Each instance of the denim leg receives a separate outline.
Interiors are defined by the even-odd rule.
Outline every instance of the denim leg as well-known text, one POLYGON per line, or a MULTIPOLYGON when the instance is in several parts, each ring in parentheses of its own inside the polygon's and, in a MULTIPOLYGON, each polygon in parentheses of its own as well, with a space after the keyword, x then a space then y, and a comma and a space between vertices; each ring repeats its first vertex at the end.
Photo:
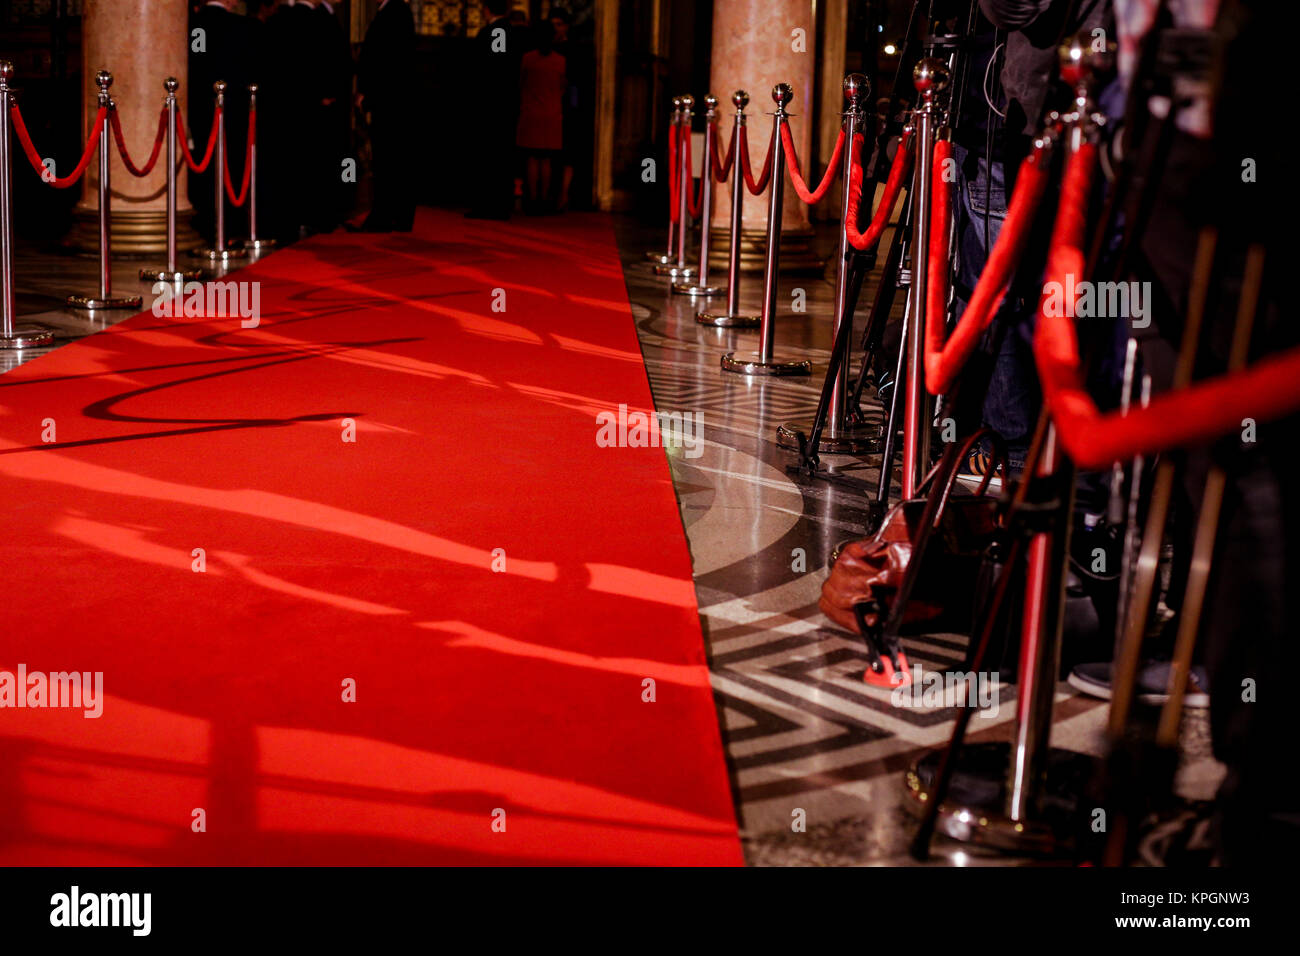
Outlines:
MULTIPOLYGON (((996 430, 1006 442, 1012 470, 1022 468, 1036 422, 1041 399, 1032 352, 1033 304, 1008 292, 990 329, 991 338, 999 343, 982 412, 984 424, 996 430)), ((973 289, 987 261, 989 247, 985 246, 986 217, 989 246, 996 241, 1006 216, 1006 199, 1003 163, 995 160, 991 165, 982 157, 954 143, 959 178, 957 217, 959 262, 956 281, 966 290, 973 289)), ((964 311, 967 302, 958 294, 957 316, 964 311)))

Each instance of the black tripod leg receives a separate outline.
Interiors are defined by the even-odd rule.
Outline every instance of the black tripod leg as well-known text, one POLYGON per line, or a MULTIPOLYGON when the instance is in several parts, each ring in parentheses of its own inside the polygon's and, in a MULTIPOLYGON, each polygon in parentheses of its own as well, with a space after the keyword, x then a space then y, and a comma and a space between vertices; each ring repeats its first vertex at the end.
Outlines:
POLYGON ((898 422, 902 414, 902 400, 904 389, 904 377, 906 372, 908 312, 910 308, 910 296, 903 319, 896 370, 896 375, 886 425, 882 453, 880 477, 875 500, 872 507, 873 525, 883 516, 888 504, 894 456, 897 443, 898 422))
POLYGON ((899 284, 898 279, 905 245, 910 234, 910 193, 898 225, 894 232, 886 258, 880 284, 876 290, 863 339, 864 356, 862 365, 851 393, 849 404, 850 409, 860 409, 861 397, 870 368, 872 357, 879 351, 899 284))
MULTIPOLYGON (((846 298, 845 314, 841 319, 835 338, 826 376, 820 393, 818 405, 809 434, 805 440, 801 434, 799 443, 800 469, 810 475, 815 472, 819 464, 817 452, 821 435, 828 415, 832 397, 840 369, 848 367, 852 323, 849 319, 856 305, 855 288, 860 290, 862 269, 858 268, 849 277, 849 294, 846 298)), ((853 270, 853 259, 849 260, 849 267, 853 270)))

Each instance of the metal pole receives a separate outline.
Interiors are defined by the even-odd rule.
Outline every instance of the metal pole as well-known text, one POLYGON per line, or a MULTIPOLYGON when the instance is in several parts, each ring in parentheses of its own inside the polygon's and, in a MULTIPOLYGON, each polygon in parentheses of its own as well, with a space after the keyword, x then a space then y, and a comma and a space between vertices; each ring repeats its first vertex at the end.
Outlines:
POLYGON ((228 248, 225 235, 225 217, 224 174, 226 166, 224 100, 228 83, 219 79, 212 85, 215 94, 216 118, 216 135, 215 154, 213 158, 213 170, 215 213, 215 241, 212 248, 195 250, 193 254, 217 262, 225 262, 233 258, 240 258, 246 255, 245 250, 228 248))
POLYGON ((784 107, 793 99, 792 87, 781 82, 772 89, 772 97, 777 106, 774 114, 772 166, 769 200, 765 280, 760 329, 760 351, 742 357, 733 352, 723 356, 721 362, 722 370, 751 375, 811 375, 811 364, 805 360, 777 361, 774 354, 775 306, 778 273, 785 162, 781 131, 789 116, 784 107))
POLYGON ((903 458, 901 493, 904 500, 913 498, 930 464, 930 404, 924 384, 924 327, 927 298, 927 265, 931 207, 931 180, 937 112, 934 95, 948 86, 948 67, 938 58, 928 57, 919 61, 913 71, 913 83, 921 99, 916 114, 917 149, 914 188, 916 200, 913 222, 911 307, 904 417, 903 458))
POLYGON ((693 95, 680 96, 679 131, 678 139, 679 151, 675 158, 678 168, 678 192, 677 196, 678 216, 676 235, 676 246, 670 263, 658 265, 654 269, 655 274, 676 279, 689 279, 696 275, 696 269, 687 265, 686 258, 687 238, 689 234, 689 205, 688 198, 692 185, 691 170, 687 155, 687 146, 691 132, 694 102, 693 95))
MULTIPOLYGON (((666 252, 645 252, 645 259, 657 265, 671 265, 675 260, 676 234, 676 226, 670 215, 666 252)), ((679 128, 681 109, 681 96, 672 99, 673 110, 670 121, 670 141, 672 138, 672 132, 679 128)), ((669 159, 670 165, 679 165, 679 160, 676 151, 669 159)), ((679 137, 676 146, 677 150, 681 149, 682 145, 679 137)), ((676 196, 671 196, 670 201, 676 202, 676 196)))
POLYGON ((52 345, 53 337, 51 330, 32 326, 15 327, 16 312, 13 279, 13 226, 11 212, 11 192, 10 111, 14 98, 8 83, 14 72, 12 61, 0 60, 0 349, 24 349, 52 345))
POLYGON ((744 184, 741 163, 742 138, 746 135, 746 118, 744 110, 750 98, 745 90, 737 90, 731 97, 736 110, 733 126, 732 146, 730 232, 727 292, 727 307, 724 313, 705 311, 697 313, 696 320, 701 324, 719 327, 758 328, 760 316, 740 313, 739 294, 743 197, 744 184))
POLYGON ((249 195, 248 199, 249 237, 243 247, 257 254, 275 246, 275 239, 259 239, 257 232, 257 181, 258 175, 256 129, 256 100, 258 85, 254 83, 248 86, 250 100, 248 125, 250 141, 246 159, 249 164, 249 195))
MULTIPOLYGON (((842 156, 842 212, 839 236, 834 325, 832 343, 838 341, 842 326, 848 322, 850 340, 854 315, 849 310, 849 262, 850 248, 845 227, 848 221, 850 192, 849 186, 853 157, 852 145, 863 115, 862 107, 870 91, 869 81, 863 74, 848 74, 843 81, 843 91, 847 105, 843 115, 845 146, 842 156)), ((835 454, 852 454, 878 450, 880 443, 880 429, 876 427, 865 428, 852 426, 848 420, 848 380, 852 347, 851 342, 843 351, 841 360, 827 372, 834 375, 834 387, 830 397, 826 419, 818 437, 816 451, 835 454)), ((799 448, 799 434, 810 435, 815 431, 815 423, 787 422, 778 427, 777 445, 787 448, 799 448)))
POLYGON ((112 146, 110 126, 110 118, 115 106, 108 91, 114 81, 109 71, 99 71, 96 76, 96 82, 99 87, 98 105, 109 110, 99 132, 99 181, 98 185, 100 265, 99 291, 97 296, 70 295, 66 303, 71 307, 92 310, 126 308, 139 308, 142 304, 142 298, 137 295, 113 297, 111 287, 111 208, 110 151, 112 146))
POLYGON ((167 115, 167 259, 164 269, 141 269, 139 275, 141 280, 174 283, 200 277, 203 273, 198 269, 180 271, 177 262, 177 212, 178 180, 177 103, 176 94, 179 84, 175 77, 169 77, 163 82, 167 94, 165 100, 167 115))
POLYGON ((684 281, 673 283, 672 292, 696 296, 716 296, 722 293, 722 288, 710 285, 708 276, 709 264, 711 224, 713 208, 713 174, 712 161, 715 149, 717 126, 717 98, 708 94, 705 98, 706 112, 706 121, 702 175, 702 186, 700 236, 700 250, 697 282, 684 281))

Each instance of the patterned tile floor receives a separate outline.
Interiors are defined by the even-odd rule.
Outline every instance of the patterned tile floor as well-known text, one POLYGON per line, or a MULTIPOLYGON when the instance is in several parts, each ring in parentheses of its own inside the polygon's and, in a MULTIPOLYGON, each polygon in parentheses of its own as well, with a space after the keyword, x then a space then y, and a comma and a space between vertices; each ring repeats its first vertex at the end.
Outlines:
MULTIPOLYGON (((661 234, 620 219, 618 228, 628 288, 657 409, 703 415, 706 451, 699 457, 669 456, 695 565, 695 580, 747 858, 757 865, 911 863, 905 849, 912 827, 903 804, 902 771, 914 758, 946 740, 952 728, 950 708, 896 708, 887 692, 861 682, 865 659, 860 641, 830 624, 816 607, 830 552, 839 541, 864 534, 864 497, 840 486, 793 476, 786 469, 795 457, 775 445, 776 427, 784 421, 812 418, 829 356, 834 289, 832 267, 823 278, 781 277, 776 347, 813 362, 811 378, 747 378, 720 370, 719 359, 725 351, 756 349, 757 331, 716 330, 694 322, 695 302, 668 292, 668 281, 655 276, 642 254, 663 244, 661 234), (797 315, 788 308, 798 287, 806 293, 807 313, 797 315)), ((1099 754, 1105 709, 1102 702, 1076 695, 1063 682, 1058 689, 1052 745, 1099 754)), ((904 642, 913 665, 940 670, 963 661, 966 637, 935 633, 904 642)), ((1003 685, 996 715, 980 715, 971 724, 971 740, 1007 739, 1013 727, 1014 687, 1003 685)), ((1218 772, 1201 741, 1183 775, 1185 794, 1209 797, 1218 772)), ((1015 862, 947 841, 936 841, 936 859, 954 864, 1015 862)), ((747 311, 759 311, 761 276, 744 276, 741 296, 747 311)), ((874 481, 878 472, 862 460, 822 457, 874 481)), ((816 246, 827 256, 833 249, 833 233, 821 228, 816 246)), ((860 322, 880 274, 876 271, 863 291, 860 322)))

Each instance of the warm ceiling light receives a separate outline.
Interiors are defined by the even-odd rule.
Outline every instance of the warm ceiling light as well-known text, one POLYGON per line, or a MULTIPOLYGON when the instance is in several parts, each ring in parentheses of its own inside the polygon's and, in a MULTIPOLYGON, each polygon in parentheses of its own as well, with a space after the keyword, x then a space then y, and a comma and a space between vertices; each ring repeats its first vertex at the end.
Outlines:
POLYGON ((897 54, 897 49, 895 45, 891 43, 889 43, 884 46, 883 50, 885 54, 891 56, 897 54))

